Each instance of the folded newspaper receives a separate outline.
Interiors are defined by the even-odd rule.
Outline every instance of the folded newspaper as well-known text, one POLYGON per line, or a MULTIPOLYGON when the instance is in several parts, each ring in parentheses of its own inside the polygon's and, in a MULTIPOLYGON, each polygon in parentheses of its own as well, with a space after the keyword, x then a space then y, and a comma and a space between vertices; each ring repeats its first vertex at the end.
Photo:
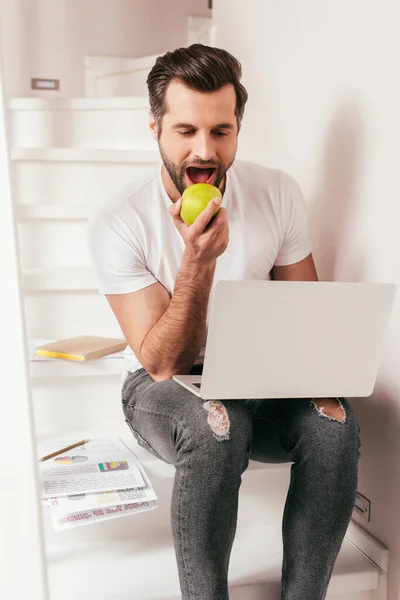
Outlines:
MULTIPOLYGON (((92 438, 86 443, 66 452, 39 463, 40 484, 42 501, 49 509, 53 527, 58 531, 86 524, 155 509, 157 505, 157 497, 139 460, 131 450, 117 437, 110 438, 92 438)), ((78 440, 58 439, 40 443, 38 447, 38 457, 46 456, 62 448, 73 444, 78 440)))

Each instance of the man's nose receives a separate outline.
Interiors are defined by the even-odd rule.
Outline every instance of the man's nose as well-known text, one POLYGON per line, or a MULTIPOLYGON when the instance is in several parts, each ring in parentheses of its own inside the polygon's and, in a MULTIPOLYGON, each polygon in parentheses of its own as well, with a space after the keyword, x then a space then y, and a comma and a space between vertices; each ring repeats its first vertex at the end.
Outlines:
POLYGON ((193 150, 194 155, 200 158, 205 161, 211 160, 215 158, 215 147, 214 140, 209 135, 205 134, 200 134, 196 136, 194 147, 193 150))

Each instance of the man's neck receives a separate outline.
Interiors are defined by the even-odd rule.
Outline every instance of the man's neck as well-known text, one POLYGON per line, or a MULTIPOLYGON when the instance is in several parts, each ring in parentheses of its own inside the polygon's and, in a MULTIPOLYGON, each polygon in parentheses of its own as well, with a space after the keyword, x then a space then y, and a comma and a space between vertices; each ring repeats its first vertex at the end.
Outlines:
MULTIPOLYGON (((176 187, 171 178, 164 164, 162 166, 162 172, 161 174, 164 187, 171 201, 174 203, 182 196, 179 191, 176 187)), ((225 175, 219 187, 222 195, 224 194, 226 182, 226 175, 225 175)))

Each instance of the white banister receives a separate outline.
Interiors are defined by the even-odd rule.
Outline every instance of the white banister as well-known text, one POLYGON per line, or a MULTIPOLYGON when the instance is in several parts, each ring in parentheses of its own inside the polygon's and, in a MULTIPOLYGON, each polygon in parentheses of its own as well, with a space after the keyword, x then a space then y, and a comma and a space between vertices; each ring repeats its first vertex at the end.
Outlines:
POLYGON ((0 259, 2 288, 0 298, 0 372, 1 394, 0 441, 1 477, 0 486, 0 598, 15 600, 28 597, 32 600, 48 600, 46 567, 37 471, 36 450, 27 360, 28 355, 23 316, 15 218, 13 213, 9 169, 9 153, 6 140, 6 115, 3 89, 0 68, 0 232, 1 248, 0 259))

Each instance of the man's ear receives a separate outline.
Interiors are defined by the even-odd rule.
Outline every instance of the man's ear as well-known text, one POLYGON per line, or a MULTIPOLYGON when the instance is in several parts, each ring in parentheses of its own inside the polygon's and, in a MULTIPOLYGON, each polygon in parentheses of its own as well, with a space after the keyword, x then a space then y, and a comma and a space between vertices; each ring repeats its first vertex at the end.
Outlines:
POLYGON ((149 127, 151 131, 153 139, 157 141, 158 140, 158 136, 157 123, 151 111, 149 114, 149 127))

